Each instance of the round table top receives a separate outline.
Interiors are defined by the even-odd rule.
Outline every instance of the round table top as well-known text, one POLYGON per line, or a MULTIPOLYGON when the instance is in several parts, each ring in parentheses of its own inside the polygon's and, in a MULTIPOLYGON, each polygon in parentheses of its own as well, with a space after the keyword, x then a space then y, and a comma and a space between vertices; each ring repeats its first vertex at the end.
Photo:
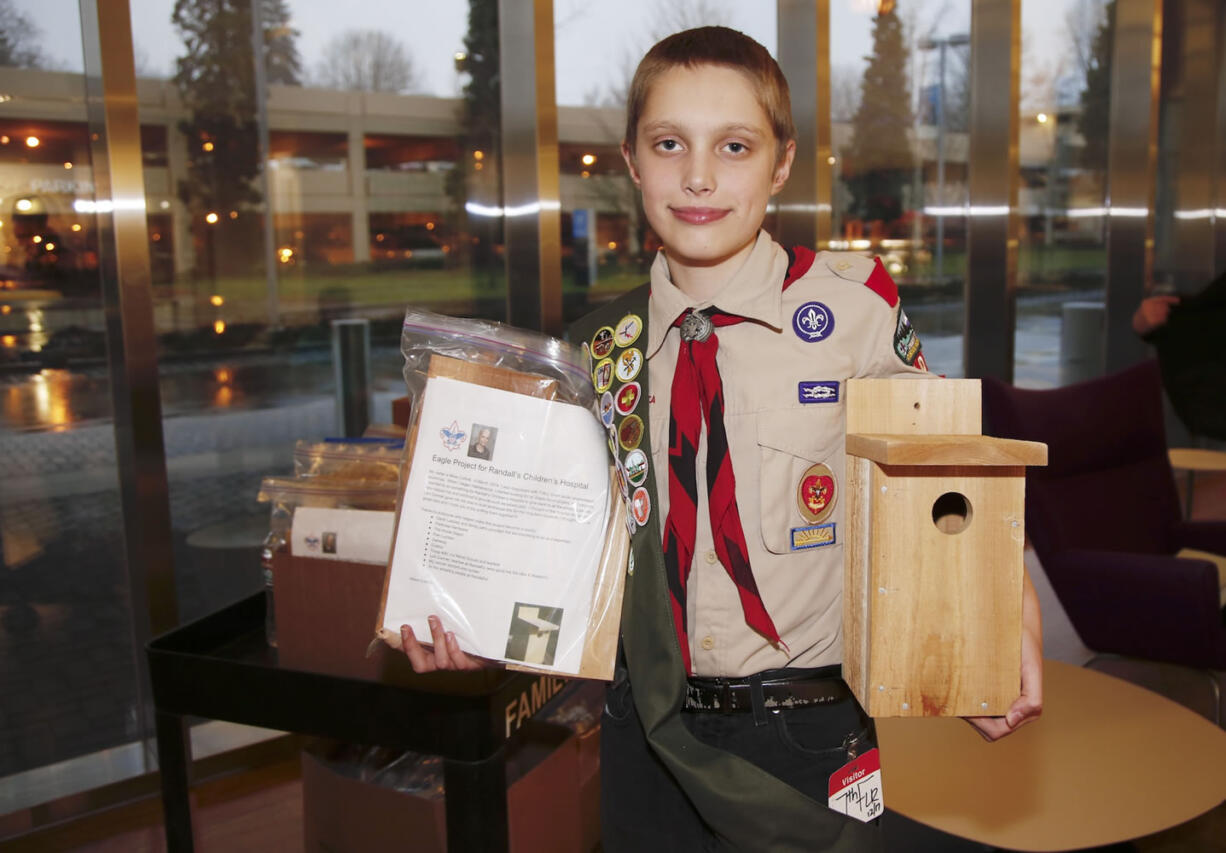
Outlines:
POLYGON ((897 812, 946 832, 991 845, 1019 850, 1050 851, 1105 845, 1141 837, 1190 820, 1226 801, 1226 732, 1203 717, 1155 693, 1092 670, 1050 660, 1044 663, 1044 710, 1041 718, 995 743, 986 743, 970 725, 957 718, 880 718, 877 723, 881 753, 885 804, 897 812))
POLYGON ((1199 448, 1170 448, 1167 453, 1172 467, 1176 469, 1198 471, 1226 471, 1226 452, 1216 450, 1199 448))

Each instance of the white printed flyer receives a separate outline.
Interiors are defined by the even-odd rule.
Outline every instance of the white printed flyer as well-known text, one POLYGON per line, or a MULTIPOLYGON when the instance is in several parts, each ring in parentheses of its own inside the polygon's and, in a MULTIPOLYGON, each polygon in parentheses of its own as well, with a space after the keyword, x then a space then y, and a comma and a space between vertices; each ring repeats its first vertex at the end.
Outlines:
POLYGON ((427 381, 401 506, 380 628, 398 637, 401 624, 409 624, 420 641, 430 642, 427 616, 437 614, 464 651, 478 656, 564 673, 579 673, 610 516, 611 501, 606 437, 593 414, 581 407, 436 375, 427 381))

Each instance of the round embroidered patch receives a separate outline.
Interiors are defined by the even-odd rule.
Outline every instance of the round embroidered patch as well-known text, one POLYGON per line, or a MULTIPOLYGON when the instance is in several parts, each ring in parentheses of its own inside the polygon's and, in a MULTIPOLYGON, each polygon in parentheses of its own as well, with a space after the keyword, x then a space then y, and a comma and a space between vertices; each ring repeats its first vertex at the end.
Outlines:
POLYGON ((597 359, 602 359, 610 355, 613 349, 614 343, 614 333, 612 327, 606 326, 600 328, 594 335, 592 340, 591 349, 593 357, 597 359))
POLYGON ((803 304, 797 309, 792 318, 792 323, 795 334, 802 340, 808 342, 817 342, 827 339, 833 332, 835 325, 835 318, 829 307, 820 302, 812 301, 803 304))
POLYGON ((636 449, 627 453, 624 462, 624 467, 628 481, 634 486, 642 486, 646 480, 649 464, 645 452, 641 449, 636 449))
POLYGON ((635 490, 631 499, 631 512, 637 525, 641 526, 645 526, 649 518, 651 509, 651 498, 646 488, 642 487, 635 490))
POLYGON ((599 394, 609 390, 613 379, 613 363, 612 359, 606 358, 598 363, 593 373, 593 381, 595 389, 599 394))
POLYGON ((805 471, 800 480, 797 491, 797 503, 800 514, 809 523, 816 524, 826 520, 833 511, 837 495, 837 486, 835 476, 829 467, 821 462, 811 466, 805 471))
POLYGON ((640 372, 644 359, 641 351, 636 348, 630 348, 621 352, 617 360, 616 372, 618 380, 628 383, 635 379, 640 372))
POLYGON ((630 415, 622 421, 618 429, 618 437, 619 443, 623 450, 630 451, 638 448, 643 436, 644 428, 641 418, 637 415, 630 415))
POLYGON ((600 400, 600 416, 602 421, 606 427, 612 426, 615 407, 612 392, 605 391, 600 400))
POLYGON ((641 318, 634 314, 628 314, 619 321, 614 333, 614 341, 618 347, 627 347, 634 343, 640 335, 643 327, 641 318))
POLYGON ((624 416, 631 414, 635 410, 641 395, 641 385, 635 381, 621 387, 618 391, 615 400, 615 406, 618 414, 624 416))

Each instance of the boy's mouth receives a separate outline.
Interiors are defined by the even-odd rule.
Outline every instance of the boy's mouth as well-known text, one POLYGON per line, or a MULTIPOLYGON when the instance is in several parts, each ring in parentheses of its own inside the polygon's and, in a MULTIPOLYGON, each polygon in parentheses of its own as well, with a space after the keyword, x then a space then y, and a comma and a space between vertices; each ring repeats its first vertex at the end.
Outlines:
POLYGON ((705 224, 719 220, 728 214, 728 209, 722 208, 696 207, 671 207, 670 212, 677 218, 689 224, 705 224))

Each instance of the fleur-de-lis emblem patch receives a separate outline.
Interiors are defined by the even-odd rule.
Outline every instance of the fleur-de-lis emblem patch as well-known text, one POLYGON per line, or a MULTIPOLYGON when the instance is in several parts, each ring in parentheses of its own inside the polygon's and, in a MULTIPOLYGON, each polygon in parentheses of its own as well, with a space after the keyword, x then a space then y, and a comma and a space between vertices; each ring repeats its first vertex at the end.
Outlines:
POLYGON ((440 430, 440 434, 444 447, 450 451, 454 451, 460 447, 467 435, 466 431, 462 430, 454 419, 450 426, 444 427, 440 430))
POLYGON ((792 322, 794 331, 800 339, 809 342, 816 342, 826 339, 832 334, 835 324, 834 315, 826 305, 820 302, 813 301, 802 304, 794 313, 792 322))

